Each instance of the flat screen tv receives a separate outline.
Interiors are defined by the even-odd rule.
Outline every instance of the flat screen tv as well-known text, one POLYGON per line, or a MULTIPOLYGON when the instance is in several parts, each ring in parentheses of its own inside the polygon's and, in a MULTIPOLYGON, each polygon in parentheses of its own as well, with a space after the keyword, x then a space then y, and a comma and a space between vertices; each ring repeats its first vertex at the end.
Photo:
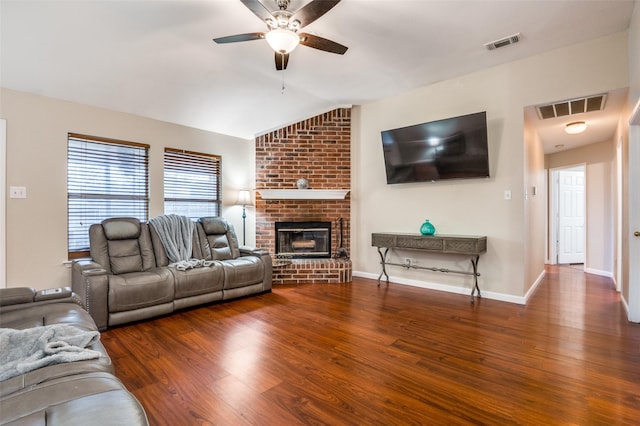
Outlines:
POLYGON ((479 112, 472 114, 464 115, 381 132, 386 174, 388 184, 445 180, 450 179, 463 179, 489 177, 489 165, 486 112, 479 112))

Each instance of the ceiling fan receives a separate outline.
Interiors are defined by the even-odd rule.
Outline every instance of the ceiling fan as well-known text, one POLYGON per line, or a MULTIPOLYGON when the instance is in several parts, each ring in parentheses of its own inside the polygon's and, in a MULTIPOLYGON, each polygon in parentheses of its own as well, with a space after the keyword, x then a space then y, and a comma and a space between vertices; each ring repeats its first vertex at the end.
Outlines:
POLYGON ((265 39, 275 52, 275 66, 278 71, 286 69, 291 51, 299 44, 331 53, 344 54, 348 48, 336 42, 311 34, 297 32, 302 28, 310 24, 322 16, 335 6, 341 0, 313 0, 295 12, 287 10, 291 0, 275 0, 278 10, 271 12, 258 0, 240 0, 246 7, 267 24, 268 31, 240 34, 212 39, 219 44, 241 42, 261 39, 265 39))

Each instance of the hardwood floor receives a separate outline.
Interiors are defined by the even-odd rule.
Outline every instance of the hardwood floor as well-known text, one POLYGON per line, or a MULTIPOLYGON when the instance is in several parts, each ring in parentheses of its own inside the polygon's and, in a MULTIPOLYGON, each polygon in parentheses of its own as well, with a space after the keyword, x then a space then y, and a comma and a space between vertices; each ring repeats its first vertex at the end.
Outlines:
POLYGON ((108 330, 101 337, 114 362, 117 375, 142 403, 152 425, 214 424, 219 425, 374 425, 436 424, 551 425, 639 424, 640 420, 640 324, 629 324, 611 280, 568 268, 551 267, 527 306, 482 299, 472 306, 464 296, 393 284, 377 287, 375 281, 355 278, 351 284, 315 284, 275 287, 272 293, 186 311, 163 318, 108 330))

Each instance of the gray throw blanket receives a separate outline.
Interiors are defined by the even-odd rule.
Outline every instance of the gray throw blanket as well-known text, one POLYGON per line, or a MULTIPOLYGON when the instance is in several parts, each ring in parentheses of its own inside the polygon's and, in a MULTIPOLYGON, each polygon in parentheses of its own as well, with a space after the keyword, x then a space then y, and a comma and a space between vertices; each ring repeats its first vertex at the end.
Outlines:
POLYGON ((164 247, 170 262, 175 263, 189 260, 192 255, 192 241, 195 224, 192 220, 187 217, 173 214, 154 217, 148 221, 155 229, 164 247))
POLYGON ((0 381, 8 379, 45 366, 61 363, 100 358, 100 352, 86 348, 99 340, 99 331, 87 331, 70 324, 55 324, 53 325, 35 327, 23 330, 0 328, 0 381))
POLYGON ((216 262, 211 261, 196 259, 191 259, 193 248, 193 234, 195 227, 195 223, 187 217, 173 214, 153 217, 148 221, 155 229, 164 247, 172 267, 182 271, 198 267, 210 266, 216 262))

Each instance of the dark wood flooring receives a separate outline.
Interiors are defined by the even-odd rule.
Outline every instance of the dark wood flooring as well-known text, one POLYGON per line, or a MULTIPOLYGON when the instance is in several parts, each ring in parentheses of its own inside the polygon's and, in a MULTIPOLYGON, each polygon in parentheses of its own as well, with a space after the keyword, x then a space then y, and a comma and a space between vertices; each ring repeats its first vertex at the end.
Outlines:
POLYGON ((640 424, 640 324, 628 323, 619 297, 610 280, 565 267, 550 267, 544 280, 527 306, 482 299, 470 306, 469 297, 393 284, 377 287, 375 281, 354 278, 353 284, 278 286, 271 293, 177 313, 167 317, 107 330, 101 337, 114 362, 117 375, 144 406, 152 425, 298 425, 422 425, 491 424, 562 425, 640 424))

